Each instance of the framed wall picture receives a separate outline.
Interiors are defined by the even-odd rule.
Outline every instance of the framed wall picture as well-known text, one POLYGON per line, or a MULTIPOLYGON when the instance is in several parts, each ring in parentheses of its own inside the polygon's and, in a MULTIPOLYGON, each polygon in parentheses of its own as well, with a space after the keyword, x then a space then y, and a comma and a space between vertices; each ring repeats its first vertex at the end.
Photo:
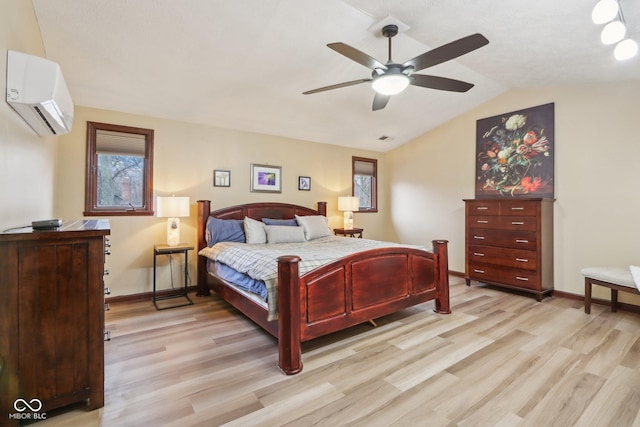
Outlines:
POLYGON ((230 187, 230 171, 228 170, 214 170, 214 176, 213 180, 214 184, 214 187, 230 187))
POLYGON ((475 192, 476 198, 500 197, 529 197, 554 198, 554 103, 542 105, 478 120, 476 132, 476 169, 475 192))
POLYGON ((299 176, 298 189, 304 191, 310 191, 311 182, 311 178, 309 177, 303 176, 299 176))
POLYGON ((282 189, 282 168, 278 166, 274 166, 257 164, 251 164, 251 185, 250 192, 272 192, 281 193, 282 189))

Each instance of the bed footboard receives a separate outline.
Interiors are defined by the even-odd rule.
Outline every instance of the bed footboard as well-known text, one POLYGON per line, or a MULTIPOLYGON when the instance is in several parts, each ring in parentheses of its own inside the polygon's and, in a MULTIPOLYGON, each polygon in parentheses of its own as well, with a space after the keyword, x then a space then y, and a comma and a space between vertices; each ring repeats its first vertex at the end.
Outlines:
POLYGON ((405 248, 383 248, 352 255, 299 277, 299 256, 278 257, 278 320, 279 368, 289 376, 302 371, 301 342, 333 332, 431 300, 435 300, 435 312, 443 314, 450 314, 447 240, 434 240, 433 253, 405 248))

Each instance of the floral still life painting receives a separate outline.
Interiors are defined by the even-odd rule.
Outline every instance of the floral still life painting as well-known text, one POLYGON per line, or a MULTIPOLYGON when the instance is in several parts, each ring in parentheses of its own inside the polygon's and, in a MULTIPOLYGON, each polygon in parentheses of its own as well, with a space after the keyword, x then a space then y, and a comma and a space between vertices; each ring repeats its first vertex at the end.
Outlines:
POLYGON ((531 197, 554 198, 554 103, 543 105, 479 120, 477 121, 476 138, 476 198, 483 198, 500 196, 509 197, 531 197))

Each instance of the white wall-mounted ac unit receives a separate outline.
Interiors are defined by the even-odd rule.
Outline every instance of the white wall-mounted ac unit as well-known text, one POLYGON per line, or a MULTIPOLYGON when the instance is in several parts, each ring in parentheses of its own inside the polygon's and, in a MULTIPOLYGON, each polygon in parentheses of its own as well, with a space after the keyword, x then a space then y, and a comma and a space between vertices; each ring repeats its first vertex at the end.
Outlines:
POLYGON ((74 111, 74 106, 63 76, 58 64, 43 58, 13 51, 8 51, 7 62, 7 101, 40 136, 60 135, 71 131, 74 111))

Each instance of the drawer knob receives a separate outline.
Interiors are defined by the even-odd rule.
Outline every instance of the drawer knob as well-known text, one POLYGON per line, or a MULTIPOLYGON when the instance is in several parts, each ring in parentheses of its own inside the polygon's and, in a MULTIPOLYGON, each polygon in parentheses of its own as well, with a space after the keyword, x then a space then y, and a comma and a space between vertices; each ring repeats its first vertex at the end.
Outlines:
POLYGON ((519 280, 524 281, 528 281, 529 279, 525 277, 516 276, 516 279, 519 280))
POLYGON ((518 221, 512 221, 511 224, 514 225, 524 225, 524 222, 518 221))
POLYGON ((479 273, 480 273, 484 274, 485 272, 484 270, 476 269, 474 269, 474 272, 479 273))
POLYGON ((488 210, 489 208, 485 206, 481 206, 483 207, 477 207, 477 210, 488 210))
POLYGON ((516 258, 514 259, 518 262, 529 262, 529 260, 528 259, 516 258))
POLYGON ((483 253, 478 253, 476 252, 475 251, 474 256, 484 257, 486 255, 483 253))
POLYGON ((527 240, 520 239, 516 239, 515 242, 518 243, 529 243, 529 241, 527 240))
POLYGON ((480 240, 484 240, 486 238, 483 236, 478 236, 474 235, 473 238, 476 239, 480 240))
POLYGON ((525 209, 522 207, 512 207, 511 210, 515 210, 513 211, 517 210, 520 211, 525 209))
POLYGON ((486 220, 477 220, 477 223, 482 224, 486 224, 489 222, 486 220))

